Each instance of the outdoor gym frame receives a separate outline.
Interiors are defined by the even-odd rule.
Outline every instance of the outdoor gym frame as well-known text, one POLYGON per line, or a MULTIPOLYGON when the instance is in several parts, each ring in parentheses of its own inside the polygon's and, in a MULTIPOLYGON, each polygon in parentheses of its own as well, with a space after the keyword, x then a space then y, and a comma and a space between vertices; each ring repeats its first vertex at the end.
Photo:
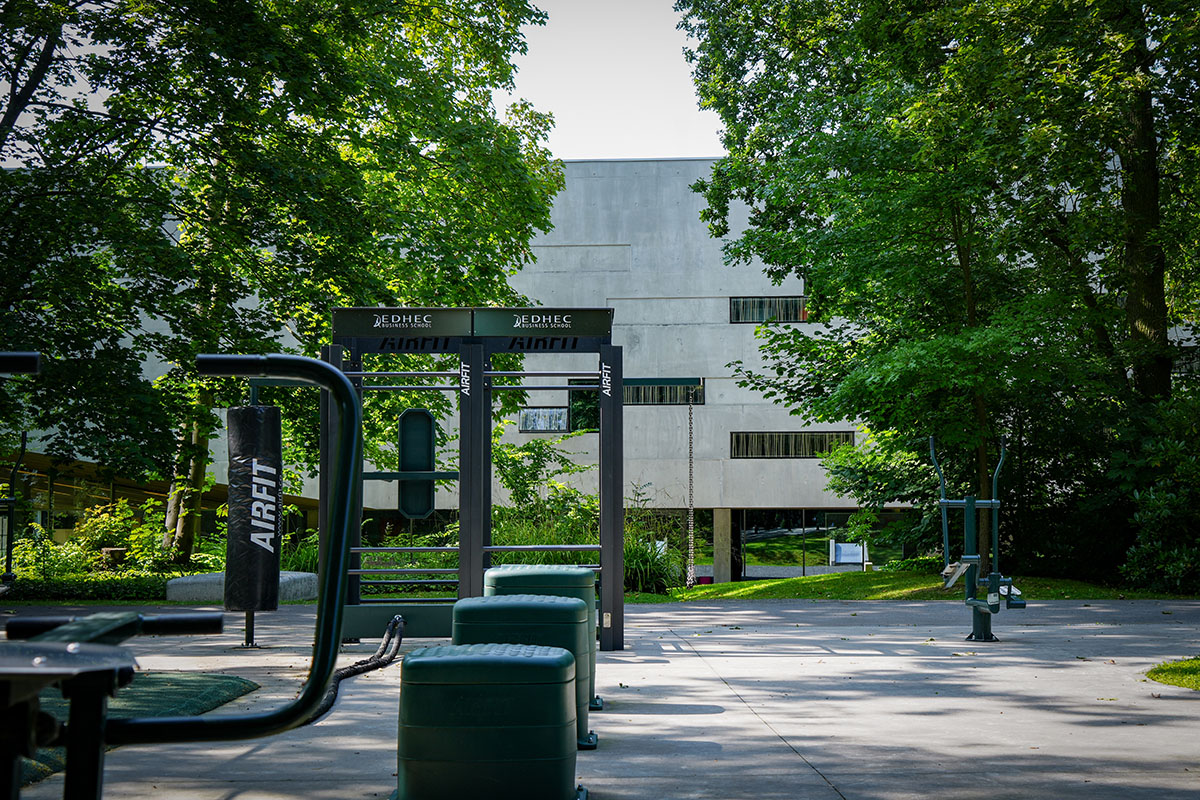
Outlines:
MULTIPOLYGON (((332 344, 322 349, 322 359, 343 371, 361 395, 368 391, 432 391, 453 393, 459 401, 459 547, 363 548, 359 531, 353 533, 343 636, 349 639, 375 636, 389 618, 400 613, 406 618, 408 636, 450 636, 452 603, 443 598, 375 601, 361 597, 362 575, 421 576, 373 583, 405 585, 457 584, 457 598, 482 596, 492 553, 516 551, 598 551, 600 563, 588 565, 599 572, 600 595, 598 628, 601 650, 623 650, 623 396, 622 349, 611 344, 612 308, 340 308, 333 311, 332 344), (598 391, 599 401, 599 545, 549 545, 495 546, 491 539, 492 470, 491 457, 493 395, 494 391, 598 391), (505 353, 536 355, 597 354, 599 367, 594 371, 497 371, 492 369, 492 356, 505 353), (458 555, 458 569, 362 569, 361 555, 372 552, 452 552, 458 555), (396 372, 364 370, 364 355, 442 354, 459 356, 459 370, 439 372, 396 372), (587 384, 496 385, 495 378, 590 379, 587 384), (375 384, 371 379, 399 379, 399 383, 375 384)), ((328 529, 326 465, 331 456, 326 432, 336 427, 336 411, 323 396, 321 412, 321 455, 320 530, 323 543, 328 529)), ((390 481, 446 479, 455 472, 366 472, 363 479, 390 481)), ((361 520, 363 498, 361 482, 352 501, 361 520)))

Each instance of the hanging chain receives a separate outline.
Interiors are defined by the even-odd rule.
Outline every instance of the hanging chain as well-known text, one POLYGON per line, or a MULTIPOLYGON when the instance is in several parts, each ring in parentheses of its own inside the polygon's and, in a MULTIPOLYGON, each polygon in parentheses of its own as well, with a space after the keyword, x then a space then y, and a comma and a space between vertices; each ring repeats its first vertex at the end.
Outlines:
POLYGON ((689 389, 688 417, 688 507, 687 526, 688 546, 686 584, 687 588, 691 588, 696 584, 695 565, 694 493, 694 441, 693 408, 695 389, 689 389))

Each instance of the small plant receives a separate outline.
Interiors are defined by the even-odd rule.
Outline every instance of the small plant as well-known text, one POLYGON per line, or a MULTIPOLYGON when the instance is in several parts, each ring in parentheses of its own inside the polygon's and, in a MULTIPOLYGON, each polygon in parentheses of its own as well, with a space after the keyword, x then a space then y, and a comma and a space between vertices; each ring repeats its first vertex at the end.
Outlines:
POLYGON ((85 549, 77 542, 69 541, 60 545, 55 542, 52 536, 42 525, 34 523, 27 528, 25 536, 14 543, 13 552, 13 571, 19 577, 47 580, 73 574, 88 573, 95 568, 98 554, 85 549))
POLYGON ((687 535, 684 520, 676 515, 669 515, 649 507, 648 485, 635 485, 631 497, 627 498, 628 507, 625 513, 624 559, 625 563, 625 591, 663 594, 670 588, 684 585, 686 562, 685 555, 687 535))
POLYGON ((314 573, 318 572, 319 556, 319 532, 313 529, 308 529, 301 535, 296 535, 286 542, 282 548, 280 566, 281 571, 289 571, 314 573))
POLYGON ((665 539, 659 541, 645 532, 631 531, 627 529, 624 544, 625 591, 664 594, 670 589, 683 584, 685 567, 683 555, 677 548, 671 547, 665 539))

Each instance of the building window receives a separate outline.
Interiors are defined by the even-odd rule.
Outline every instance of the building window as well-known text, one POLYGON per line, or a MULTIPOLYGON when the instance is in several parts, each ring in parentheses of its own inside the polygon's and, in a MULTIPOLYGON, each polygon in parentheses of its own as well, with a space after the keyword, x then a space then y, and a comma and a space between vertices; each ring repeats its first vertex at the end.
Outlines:
POLYGON ((520 409, 518 432, 525 433, 568 433, 568 409, 564 407, 533 407, 520 409))
POLYGON ((804 296, 782 296, 780 297, 730 297, 730 323, 762 323, 770 320, 776 322, 807 322, 807 313, 804 296))
POLYGON ((648 379, 626 379, 623 385, 623 405, 689 405, 689 399, 693 405, 703 405, 705 396, 703 379, 691 378, 670 379, 666 378, 652 378, 648 379))
POLYGON ((838 446, 845 444, 854 445, 854 435, 853 431, 839 432, 731 432, 730 458, 816 458, 838 446))
MULTIPOLYGON (((600 395, 598 389, 574 390, 568 393, 568 427, 571 432, 580 431, 598 431, 600 424, 600 395)), ((572 379, 567 382, 572 385, 596 385, 596 378, 587 379, 572 379)))

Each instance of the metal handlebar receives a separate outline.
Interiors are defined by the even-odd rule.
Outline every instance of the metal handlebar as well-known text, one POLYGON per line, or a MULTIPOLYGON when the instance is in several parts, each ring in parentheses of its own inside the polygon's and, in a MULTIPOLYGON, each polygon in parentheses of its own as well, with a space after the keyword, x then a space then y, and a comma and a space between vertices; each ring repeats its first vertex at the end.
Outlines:
POLYGON ((255 738, 285 731, 303 724, 320 705, 335 669, 342 627, 342 599, 346 590, 350 535, 353 525, 351 500, 361 472, 361 405, 352 384, 341 371, 322 361, 299 356, 279 355, 197 355, 196 364, 201 375, 223 376, 285 378, 327 389, 336 410, 333 437, 335 454, 330 482, 331 493, 330 540, 327 551, 328 561, 320 577, 318 609, 312 662, 305 685, 296 699, 278 709, 261 713, 223 716, 109 719, 105 736, 111 744, 231 740, 255 738))
MULTIPOLYGON (((223 629, 223 614, 219 612, 188 613, 157 615, 137 615, 132 631, 133 635, 191 635, 220 634, 223 629)), ((5 626, 6 637, 10 640, 31 639, 81 619, 74 616, 46 616, 42 617, 17 617, 8 621, 5 626)))
POLYGON ((21 374, 35 374, 40 372, 40 352, 0 352, 0 373, 21 374))

